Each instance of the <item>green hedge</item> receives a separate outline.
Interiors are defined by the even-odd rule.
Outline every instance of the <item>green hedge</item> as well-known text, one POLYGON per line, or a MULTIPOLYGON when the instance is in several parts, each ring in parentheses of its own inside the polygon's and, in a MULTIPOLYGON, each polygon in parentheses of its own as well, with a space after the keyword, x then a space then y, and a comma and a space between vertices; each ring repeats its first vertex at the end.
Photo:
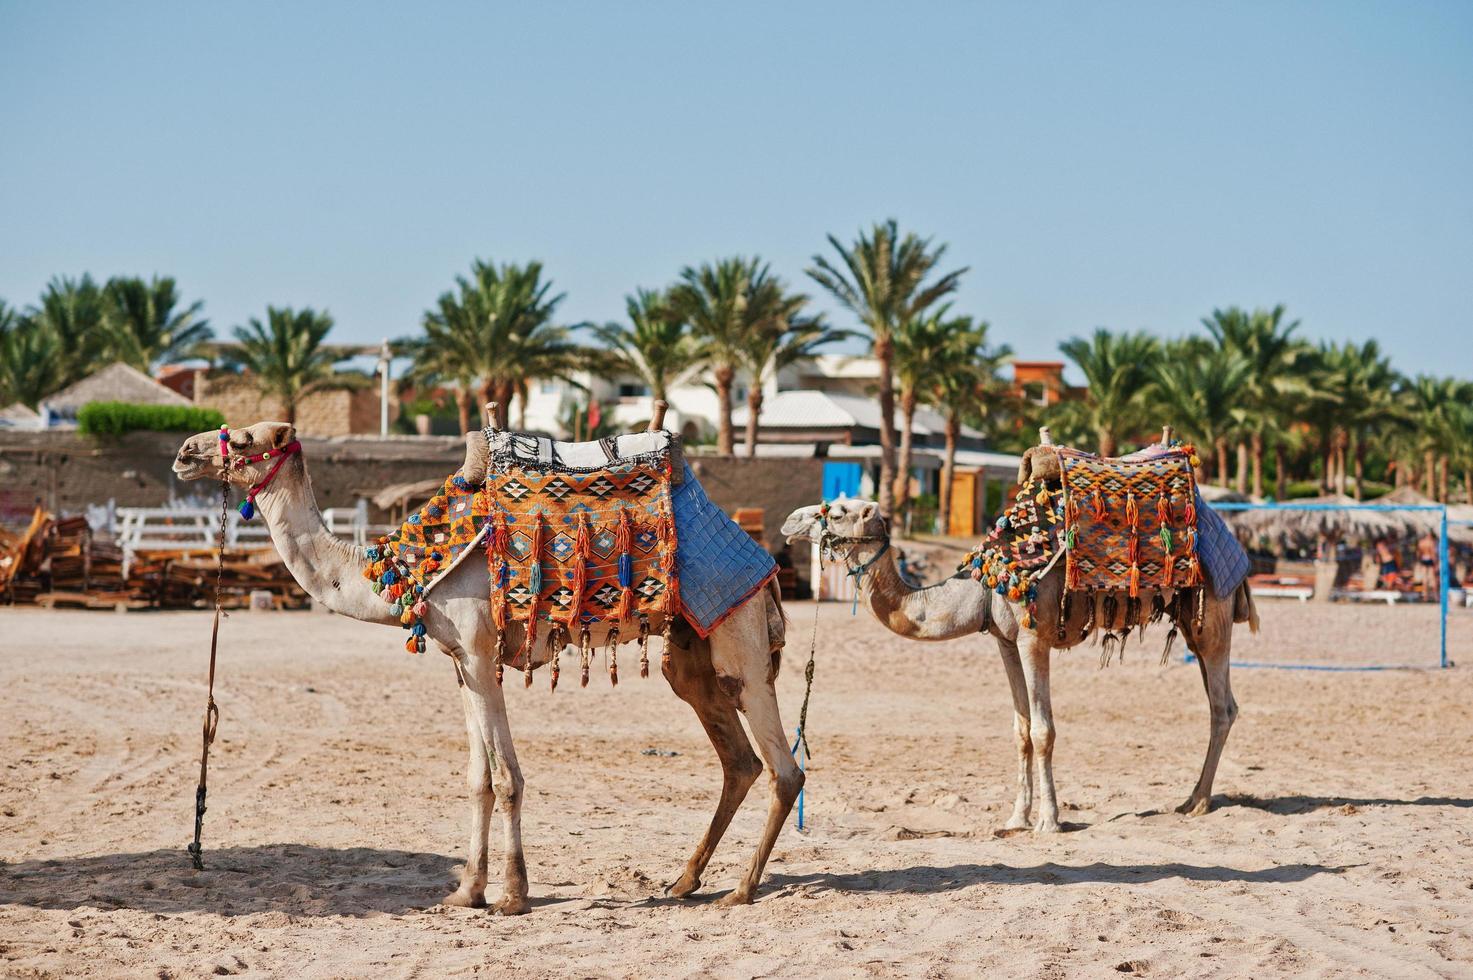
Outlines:
POLYGON ((137 430, 193 433, 218 428, 224 423, 224 417, 218 410, 191 406, 167 406, 136 404, 120 402, 89 402, 78 411, 79 431, 93 435, 118 435, 137 430))

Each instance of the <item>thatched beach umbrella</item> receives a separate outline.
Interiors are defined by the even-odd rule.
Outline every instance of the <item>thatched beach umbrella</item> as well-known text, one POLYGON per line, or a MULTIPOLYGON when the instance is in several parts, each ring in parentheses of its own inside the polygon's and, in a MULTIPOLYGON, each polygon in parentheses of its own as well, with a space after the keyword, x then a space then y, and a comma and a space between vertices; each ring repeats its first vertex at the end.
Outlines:
POLYGON ((1236 512, 1226 515, 1239 539, 1249 543, 1263 537, 1304 544, 1342 541, 1368 541, 1387 536, 1395 537, 1420 533, 1440 522, 1440 515, 1430 511, 1388 510, 1342 495, 1328 495, 1236 512))

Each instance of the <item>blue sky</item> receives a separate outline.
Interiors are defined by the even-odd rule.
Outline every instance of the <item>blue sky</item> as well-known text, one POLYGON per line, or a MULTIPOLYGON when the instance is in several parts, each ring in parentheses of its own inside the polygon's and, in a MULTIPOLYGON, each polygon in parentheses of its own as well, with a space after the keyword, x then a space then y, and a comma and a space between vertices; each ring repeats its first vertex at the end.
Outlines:
POLYGON ((267 303, 325 307, 338 319, 337 339, 370 341, 414 331, 424 310, 475 257, 544 261, 573 320, 616 318, 631 287, 667 283, 684 264, 733 253, 759 253, 794 283, 829 231, 843 237, 884 216, 950 245, 949 261, 970 267, 957 308, 988 320, 1021 357, 1055 358, 1057 341, 1100 325, 1182 334, 1215 306, 1287 304, 1309 338, 1381 338, 1403 370, 1473 375, 1473 3, 687 4, 61 4, 0 0, 0 299, 26 306, 52 274, 172 273, 220 330, 262 313, 267 303))

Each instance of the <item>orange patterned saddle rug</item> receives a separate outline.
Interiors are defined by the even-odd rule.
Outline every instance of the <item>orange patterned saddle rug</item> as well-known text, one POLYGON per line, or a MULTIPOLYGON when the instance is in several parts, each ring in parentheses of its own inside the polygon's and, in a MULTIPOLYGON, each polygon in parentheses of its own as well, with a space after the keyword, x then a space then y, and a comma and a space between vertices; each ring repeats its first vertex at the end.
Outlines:
POLYGON ((1197 501, 1190 447, 1178 447, 1125 459, 1100 457, 1063 447, 1056 450, 1061 465, 1064 500, 1063 529, 1068 588, 1072 590, 1122 590, 1138 597, 1140 589, 1183 588, 1201 585, 1202 575, 1197 550, 1197 501))

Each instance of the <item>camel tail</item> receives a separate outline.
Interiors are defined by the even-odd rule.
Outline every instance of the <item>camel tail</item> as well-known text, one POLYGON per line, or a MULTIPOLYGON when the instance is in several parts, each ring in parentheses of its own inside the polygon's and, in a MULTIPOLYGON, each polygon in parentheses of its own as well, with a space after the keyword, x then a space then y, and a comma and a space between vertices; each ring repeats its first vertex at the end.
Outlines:
POLYGON ((1236 590, 1234 600, 1234 623, 1248 623, 1253 634, 1258 634, 1260 630, 1260 620, 1248 581, 1245 577, 1236 590))

